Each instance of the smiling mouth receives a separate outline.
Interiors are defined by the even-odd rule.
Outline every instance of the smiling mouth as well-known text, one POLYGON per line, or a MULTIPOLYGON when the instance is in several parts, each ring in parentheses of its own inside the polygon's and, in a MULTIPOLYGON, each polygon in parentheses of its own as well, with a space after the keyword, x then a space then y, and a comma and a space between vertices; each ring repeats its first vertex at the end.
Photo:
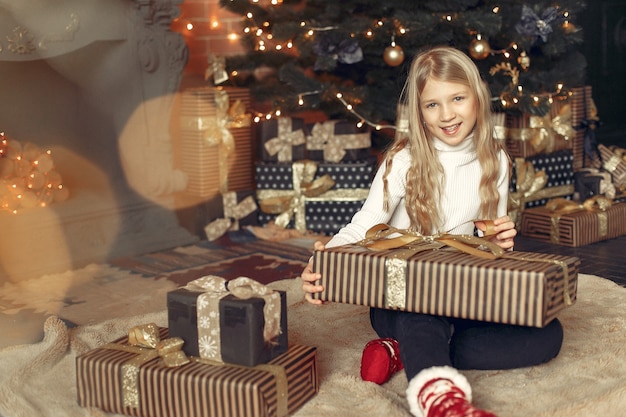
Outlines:
POLYGON ((454 125, 446 127, 442 127, 442 131, 443 130, 448 133, 453 132, 458 129, 461 124, 462 123, 459 123, 454 125))

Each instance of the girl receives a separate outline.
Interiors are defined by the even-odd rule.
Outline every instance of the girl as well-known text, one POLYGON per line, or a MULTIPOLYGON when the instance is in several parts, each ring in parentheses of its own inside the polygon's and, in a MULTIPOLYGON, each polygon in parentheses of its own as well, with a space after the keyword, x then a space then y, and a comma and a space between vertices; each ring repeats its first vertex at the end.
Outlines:
MULTIPOLYGON (((507 215, 507 205, 510 161, 500 143, 493 139, 489 90, 481 79, 478 69, 467 55, 451 47, 436 47, 416 57, 410 69, 403 93, 409 114, 409 130, 406 136, 397 138, 387 152, 384 162, 374 178, 369 195, 362 208, 347 226, 340 230, 326 245, 330 247, 360 241, 370 227, 382 223, 428 235, 443 232, 457 234, 482 234, 486 224, 475 219, 493 219, 495 234, 489 238, 503 248, 512 250, 516 233, 513 223, 507 215)), ((370 322, 380 338, 366 344, 361 360, 361 375, 364 380, 383 384, 397 371, 404 369, 408 380, 407 398, 412 415, 427 417, 494 417, 492 413, 477 408, 471 404, 471 387, 459 369, 502 369, 531 366, 548 361, 558 354, 562 341, 562 327, 556 319, 543 329, 463 320, 402 311, 371 308, 370 322)), ((310 261, 302 273, 303 287, 307 301, 318 305, 322 301, 312 299, 310 294, 324 290, 315 282, 322 277, 313 271, 310 261)), ((315 250, 322 250, 326 246, 316 241, 315 250)))

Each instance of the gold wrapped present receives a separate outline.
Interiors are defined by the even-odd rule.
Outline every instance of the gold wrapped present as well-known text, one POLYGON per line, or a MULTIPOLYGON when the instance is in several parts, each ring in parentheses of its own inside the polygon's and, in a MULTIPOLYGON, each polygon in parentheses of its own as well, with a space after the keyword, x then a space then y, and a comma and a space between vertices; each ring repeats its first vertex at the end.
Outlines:
POLYGON ((579 258, 541 253, 505 251, 488 241, 474 236, 448 235, 424 236, 379 224, 370 230, 365 241, 314 252, 314 271, 320 273, 324 291, 313 296, 322 300, 476 320, 537 327, 545 326, 564 308, 572 304, 576 298, 579 258))

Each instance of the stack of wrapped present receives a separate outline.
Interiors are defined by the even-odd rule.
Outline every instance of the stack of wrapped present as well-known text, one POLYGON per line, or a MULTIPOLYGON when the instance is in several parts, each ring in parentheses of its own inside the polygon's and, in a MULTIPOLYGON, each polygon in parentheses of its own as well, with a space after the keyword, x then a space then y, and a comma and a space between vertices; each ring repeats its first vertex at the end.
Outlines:
POLYGON ((343 120, 330 120, 306 125, 303 118, 279 117, 260 123, 258 129, 258 160, 256 164, 256 193, 259 206, 259 223, 264 224, 272 222, 281 227, 290 227, 302 232, 309 231, 332 235, 349 222, 366 198, 376 167, 376 158, 370 154, 371 144, 371 132, 366 128, 358 128, 355 123, 343 120))
POLYGON ((127 336, 80 355, 76 358, 77 399, 80 406, 98 408, 106 412, 142 417, 196 416, 201 417, 282 417, 292 414, 318 392, 318 378, 316 360, 316 348, 297 344, 288 345, 286 300, 284 292, 274 291, 248 278, 239 278, 229 281, 213 276, 206 276, 193 281, 183 288, 170 292, 167 298, 169 328, 160 328, 151 322, 130 329, 127 336))

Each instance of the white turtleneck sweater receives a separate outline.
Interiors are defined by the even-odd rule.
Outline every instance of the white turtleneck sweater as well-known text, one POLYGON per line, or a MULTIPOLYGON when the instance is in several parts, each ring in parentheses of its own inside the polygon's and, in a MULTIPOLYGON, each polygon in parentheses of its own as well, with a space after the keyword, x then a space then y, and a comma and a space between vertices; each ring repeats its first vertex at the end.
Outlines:
MULTIPOLYGON (((478 161, 472 135, 456 146, 451 146, 434 137, 433 141, 443 168, 445 181, 441 205, 443 224, 439 230, 433 230, 432 233, 443 232, 458 234, 474 234, 474 220, 480 219, 480 198, 478 192, 482 171, 478 161)), ((410 228, 410 220, 405 207, 406 181, 406 174, 410 167, 410 152, 405 148, 396 154, 388 177, 389 191, 389 211, 384 210, 383 177, 385 166, 381 165, 373 180, 369 194, 360 211, 355 214, 351 222, 343 228, 327 243, 326 248, 355 242, 363 239, 368 229, 377 224, 384 223, 402 229, 410 228)), ((499 155, 500 169, 497 186, 501 197, 497 209, 497 218, 507 214, 508 182, 508 160, 503 150, 499 155)))

